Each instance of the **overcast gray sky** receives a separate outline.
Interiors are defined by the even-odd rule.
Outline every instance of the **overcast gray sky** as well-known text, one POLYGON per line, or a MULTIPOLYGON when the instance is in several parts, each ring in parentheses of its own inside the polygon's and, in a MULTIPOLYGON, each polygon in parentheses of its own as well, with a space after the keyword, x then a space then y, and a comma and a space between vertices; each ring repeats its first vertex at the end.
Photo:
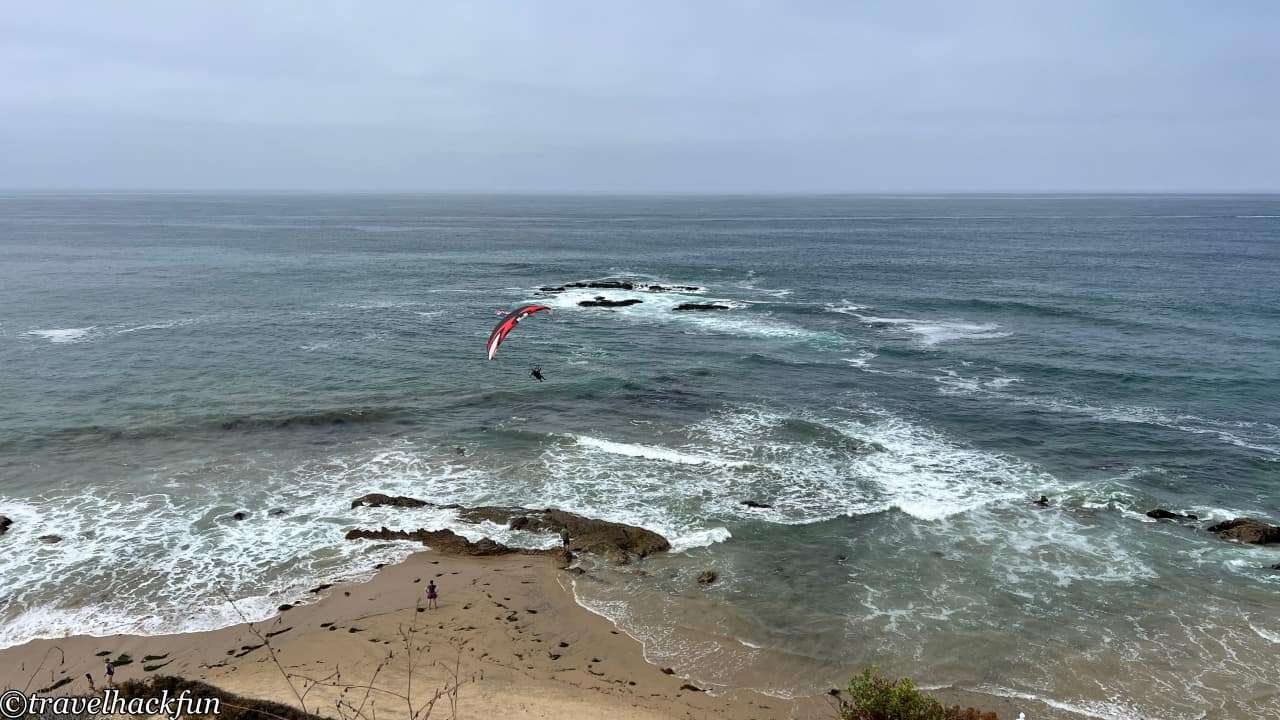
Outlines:
POLYGON ((265 1, 8 2, 0 16, 0 188, 274 189, 661 192, 840 192, 1098 190, 1280 190, 1280 2, 1086 2, 776 2, 660 1, 381 2, 265 1))

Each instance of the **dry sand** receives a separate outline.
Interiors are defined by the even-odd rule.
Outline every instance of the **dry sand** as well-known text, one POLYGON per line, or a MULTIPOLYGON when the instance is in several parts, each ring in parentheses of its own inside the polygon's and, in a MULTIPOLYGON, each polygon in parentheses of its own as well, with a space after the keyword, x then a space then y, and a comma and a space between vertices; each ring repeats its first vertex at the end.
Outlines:
MULTIPOLYGON (((458 675, 457 717, 462 719, 523 718, 612 718, 620 720, 687 718, 834 718, 830 697, 785 700, 744 691, 715 695, 684 687, 689 681, 645 662, 640 645, 602 618, 576 605, 569 590, 574 577, 546 557, 510 556, 475 558, 419 552, 401 564, 385 567, 369 582, 338 584, 317 594, 315 602, 299 605, 255 626, 257 635, 246 624, 209 632, 156 636, 75 637, 36 641, 0 652, 0 686, 38 690, 68 676, 73 680, 56 693, 88 692, 87 673, 101 686, 105 658, 127 653, 134 661, 116 670, 116 681, 166 674, 206 681, 236 694, 299 705, 280 668, 295 676, 291 684, 302 692, 315 680, 325 680, 304 695, 308 711, 335 717, 339 698, 359 706, 367 691, 340 687, 369 685, 403 695, 409 687, 418 706, 458 675), (440 608, 425 609, 425 588, 431 579, 440 587, 440 608), (260 635, 270 634, 270 647, 261 647, 260 635)), ((1042 707, 943 690, 941 700, 990 709, 1011 720, 1023 709, 1029 718, 1062 717, 1042 707)), ((406 717, 404 700, 376 691, 368 697, 382 717, 406 717)), ((452 718, 449 699, 443 698, 431 717, 452 718)))

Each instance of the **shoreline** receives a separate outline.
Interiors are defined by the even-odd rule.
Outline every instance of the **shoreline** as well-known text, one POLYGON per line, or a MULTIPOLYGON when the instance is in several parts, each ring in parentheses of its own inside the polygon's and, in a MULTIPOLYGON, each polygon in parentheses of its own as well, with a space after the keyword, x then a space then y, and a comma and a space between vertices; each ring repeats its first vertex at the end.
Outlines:
MULTIPOLYGON (((493 716, 533 718, 614 716, 626 720, 717 717, 754 718, 832 717, 833 697, 821 696, 786 699, 742 689, 711 693, 697 688, 697 680, 669 673, 646 660, 642 643, 614 626, 608 619, 578 604, 573 591, 574 575, 546 556, 509 555, 486 557, 447 555, 425 549, 380 570, 369 580, 334 584, 320 592, 315 601, 288 607, 267 620, 206 631, 165 635, 75 636, 36 640, 0 651, 0 686, 37 691, 56 685, 51 694, 81 694, 91 690, 84 673, 90 673, 101 690, 105 660, 127 655, 131 662, 116 667, 116 683, 168 674, 201 681, 238 695, 299 706, 298 694, 304 694, 307 711, 334 717, 342 693, 336 684, 372 684, 387 690, 416 686, 428 695, 458 677, 457 717, 493 716), (425 609, 425 586, 433 579, 440 587, 440 608, 425 609)), ((1001 717, 1071 718, 1040 703, 948 688, 928 691, 942 702, 996 712, 1001 717)))

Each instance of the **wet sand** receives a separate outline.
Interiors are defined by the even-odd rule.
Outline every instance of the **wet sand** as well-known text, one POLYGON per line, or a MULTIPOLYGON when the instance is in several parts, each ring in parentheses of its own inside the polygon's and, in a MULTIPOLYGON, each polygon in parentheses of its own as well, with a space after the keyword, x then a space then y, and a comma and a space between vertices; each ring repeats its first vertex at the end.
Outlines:
MULTIPOLYGON (((0 651, 0 687, 39 690, 71 677, 54 692, 67 694, 88 692, 87 672, 101 688, 105 659, 127 654, 134 660, 116 670, 116 682, 164 674, 206 681, 232 693, 299 706, 299 693, 308 711, 337 717, 336 701, 360 704, 367 691, 356 686, 375 686, 367 701, 382 715, 407 715, 403 696, 411 689, 415 707, 429 701, 436 690, 458 681, 456 718, 551 718, 608 717, 630 720, 669 718, 834 718, 832 697, 781 699, 741 690, 713 695, 688 687, 692 682, 645 662, 640 644, 572 600, 573 575, 546 557, 510 556, 475 558, 420 552, 399 564, 385 567, 369 582, 339 584, 317 593, 315 601, 294 607, 252 627, 245 624, 214 631, 149 637, 128 635, 41 640, 0 651), (439 609, 426 609, 425 587, 433 579, 441 589, 439 609)), ((940 700, 992 710, 1011 720, 1022 710, 1031 718, 1062 717, 1041 706, 955 691, 938 691, 940 700)), ((452 717, 449 697, 439 699, 432 717, 452 717)))

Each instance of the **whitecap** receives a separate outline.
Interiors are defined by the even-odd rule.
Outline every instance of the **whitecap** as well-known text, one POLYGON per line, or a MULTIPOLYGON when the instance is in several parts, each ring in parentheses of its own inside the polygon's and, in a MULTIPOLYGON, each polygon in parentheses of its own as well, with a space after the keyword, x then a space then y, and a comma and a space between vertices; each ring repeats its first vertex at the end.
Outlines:
POLYGON ((42 329, 30 330, 25 334, 42 338, 54 344, 76 343, 88 340, 97 329, 97 325, 83 328, 49 329, 42 329))
POLYGON ((918 336, 921 345, 932 346, 946 342, 999 339, 1011 336, 1011 332, 1000 330, 1000 325, 996 323, 977 323, 962 321, 949 321, 878 317, 852 313, 866 324, 876 327, 900 328, 918 336))
POLYGON ((136 332, 169 329, 193 324, 199 321, 192 318, 154 323, 125 328, 117 330, 117 334, 127 334, 136 332))
POLYGON ((695 454, 654 446, 611 441, 584 435, 574 435, 573 437, 578 444, 612 454, 663 462, 688 465, 716 465, 726 467, 742 467, 750 464, 727 460, 711 456, 695 454))

